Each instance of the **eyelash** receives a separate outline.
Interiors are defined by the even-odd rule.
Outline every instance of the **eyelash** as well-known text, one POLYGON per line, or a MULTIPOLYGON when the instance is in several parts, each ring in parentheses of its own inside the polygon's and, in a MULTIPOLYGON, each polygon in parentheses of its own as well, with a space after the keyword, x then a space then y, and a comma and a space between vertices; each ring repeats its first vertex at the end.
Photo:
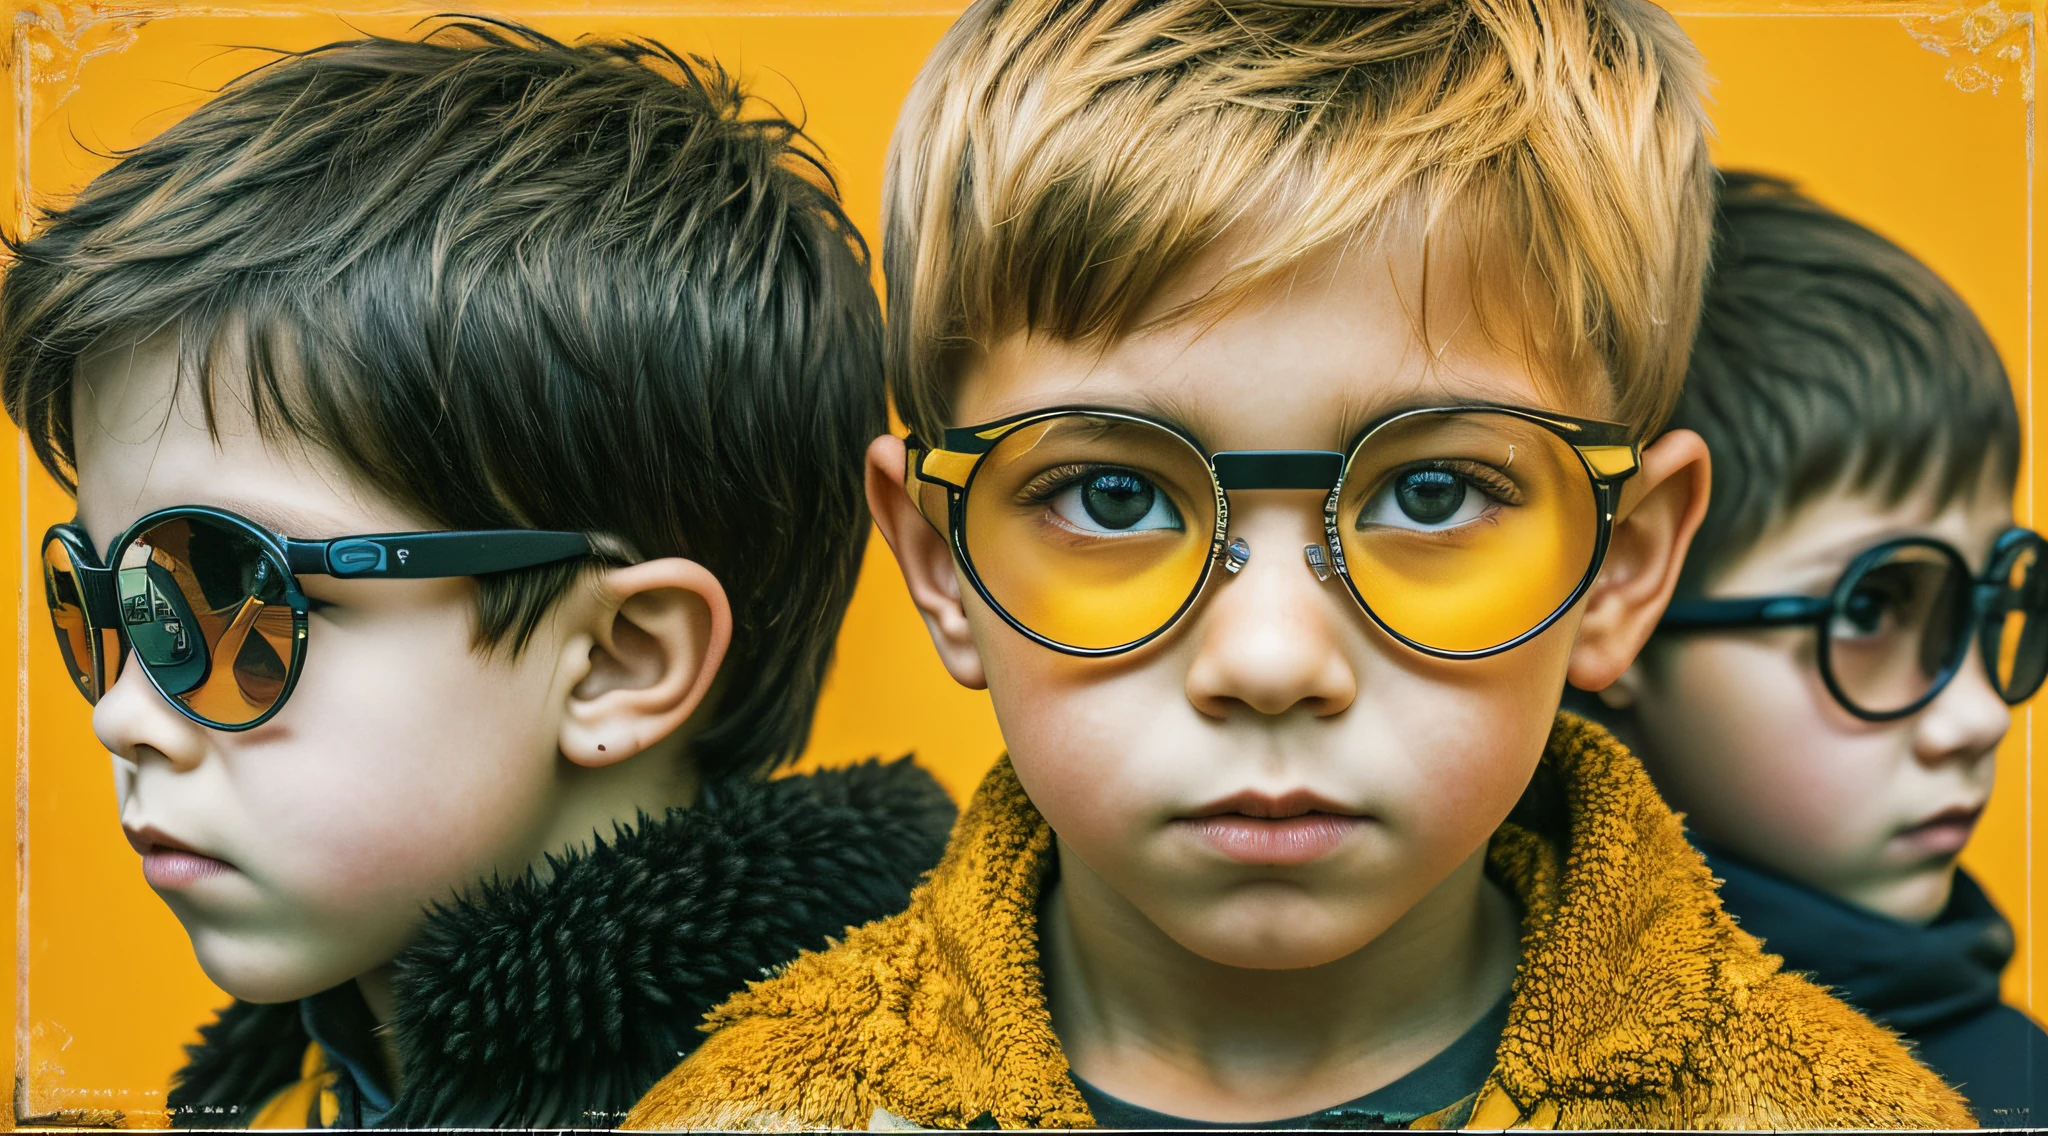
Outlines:
POLYGON ((1135 470, 1127 470, 1123 467, 1097 464, 1073 463, 1043 471, 1024 484, 1016 493, 1020 503, 1032 505, 1042 504, 1051 500, 1067 489, 1091 475, 1108 471, 1122 471, 1156 484, 1155 480, 1135 470))
POLYGON ((1494 500, 1507 505, 1523 504, 1524 495, 1519 485, 1495 467, 1479 462, 1461 459, 1438 459, 1401 467, 1389 476, 1394 477, 1417 470, 1432 470, 1445 472, 1460 476, 1494 500))

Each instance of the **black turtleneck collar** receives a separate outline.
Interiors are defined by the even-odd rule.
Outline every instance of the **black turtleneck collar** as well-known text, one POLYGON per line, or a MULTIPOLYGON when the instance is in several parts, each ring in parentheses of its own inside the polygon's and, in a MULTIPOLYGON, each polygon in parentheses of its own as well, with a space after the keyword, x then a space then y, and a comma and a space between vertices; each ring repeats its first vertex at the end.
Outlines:
POLYGON ((1915 925, 1846 903, 1702 842, 1712 872, 1724 881, 1720 890, 1724 906, 1747 931, 1763 940, 1769 952, 1783 956, 1788 969, 1807 973, 1860 1010, 1904 1033, 1915 1033, 1990 1009, 2000 1002, 2000 974, 2016 950, 2012 928, 1967 872, 1956 870, 1949 904, 1927 925, 1915 925))
POLYGON ((406 1127, 613 1127, 642 1094, 699 1042, 701 1016, 746 983, 849 928, 902 910, 912 887, 939 858, 953 819, 954 805, 929 774, 905 759, 766 781, 733 781, 708 789, 698 806, 639 823, 551 862, 552 873, 480 883, 458 901, 433 909, 419 937, 395 960, 393 1033, 405 1077, 387 1112, 373 1067, 378 1051, 353 984, 294 1004, 232 1003, 201 1035, 166 1102, 179 1126, 245 1125, 270 1097, 297 1080, 311 1025, 341 1070, 359 1058, 367 1085, 349 1085, 362 1123, 406 1127))

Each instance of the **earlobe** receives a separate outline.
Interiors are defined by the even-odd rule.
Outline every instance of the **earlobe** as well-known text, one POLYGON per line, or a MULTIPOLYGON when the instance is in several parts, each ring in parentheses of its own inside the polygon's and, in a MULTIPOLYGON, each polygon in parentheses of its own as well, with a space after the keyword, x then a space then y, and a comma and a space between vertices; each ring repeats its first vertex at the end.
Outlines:
POLYGON ((1596 692, 1596 696, 1606 708, 1617 711, 1629 709, 1634 706, 1638 698, 1639 665, 1632 664, 1610 684, 1596 692))
POLYGON ((1624 674, 1653 633, 1676 586, 1690 543, 1706 513, 1710 482, 1710 458, 1704 441, 1692 430, 1674 430, 1644 449, 1641 470, 1628 486, 1622 514, 1617 517, 1602 571, 1582 602, 1583 612, 1567 673, 1568 682, 1579 689, 1602 692, 1624 674))
POLYGON ((675 556, 606 571, 597 584, 600 597, 589 633, 576 638, 570 649, 583 651, 583 658, 567 660, 576 667, 559 741, 562 754, 576 764, 593 768, 621 762, 675 734, 707 697, 731 641, 733 613, 719 580, 702 565, 675 556))
POLYGON ((957 682, 973 690, 986 688, 985 673, 965 610, 961 586, 947 537, 927 519, 905 489, 906 448, 902 439, 886 434, 874 439, 867 452, 866 494, 875 523, 897 559, 912 600, 922 616, 944 666, 957 682))

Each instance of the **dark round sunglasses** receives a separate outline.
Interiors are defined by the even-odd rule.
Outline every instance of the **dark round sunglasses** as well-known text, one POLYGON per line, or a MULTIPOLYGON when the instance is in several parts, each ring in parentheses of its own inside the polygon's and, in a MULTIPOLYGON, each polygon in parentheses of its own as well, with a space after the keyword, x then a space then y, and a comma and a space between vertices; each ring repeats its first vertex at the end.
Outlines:
POLYGON ((2014 526, 1996 540, 1984 575, 1974 575, 1962 553, 1943 541, 1917 537, 1888 541, 1862 552, 1848 565, 1827 596, 1775 596, 1686 600, 1672 603, 1659 625, 1660 632, 1692 632, 1812 625, 1819 633, 1818 666, 1825 685, 1837 702, 1859 719, 1884 722, 1913 714, 1933 701, 1963 667, 1973 640, 1978 644, 1992 685, 2006 703, 2016 705, 2035 694, 2048 672, 2048 583, 2042 570, 2044 539, 2032 530, 2014 526))
POLYGON ((130 652, 154 687, 187 718, 224 732, 252 729, 276 715, 294 688, 305 658, 309 606, 297 575, 390 579, 470 576, 558 562, 592 554, 590 540, 582 533, 517 530, 375 534, 311 541, 287 538, 226 510, 183 505, 145 515, 114 540, 103 563, 76 524, 56 524, 43 537, 45 591, 61 653, 74 683, 88 702, 95 704, 116 679, 130 652))

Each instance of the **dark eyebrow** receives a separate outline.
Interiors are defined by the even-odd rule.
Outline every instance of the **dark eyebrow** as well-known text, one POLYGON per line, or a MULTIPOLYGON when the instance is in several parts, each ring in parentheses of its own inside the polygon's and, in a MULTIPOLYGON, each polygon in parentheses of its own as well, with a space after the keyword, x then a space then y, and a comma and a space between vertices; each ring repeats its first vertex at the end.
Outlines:
POLYGON ((285 509, 262 502, 236 498, 221 498, 210 504, 214 507, 237 514, 279 535, 298 540, 324 540, 365 534, 371 531, 358 524, 349 524, 324 513, 299 509, 285 509))

